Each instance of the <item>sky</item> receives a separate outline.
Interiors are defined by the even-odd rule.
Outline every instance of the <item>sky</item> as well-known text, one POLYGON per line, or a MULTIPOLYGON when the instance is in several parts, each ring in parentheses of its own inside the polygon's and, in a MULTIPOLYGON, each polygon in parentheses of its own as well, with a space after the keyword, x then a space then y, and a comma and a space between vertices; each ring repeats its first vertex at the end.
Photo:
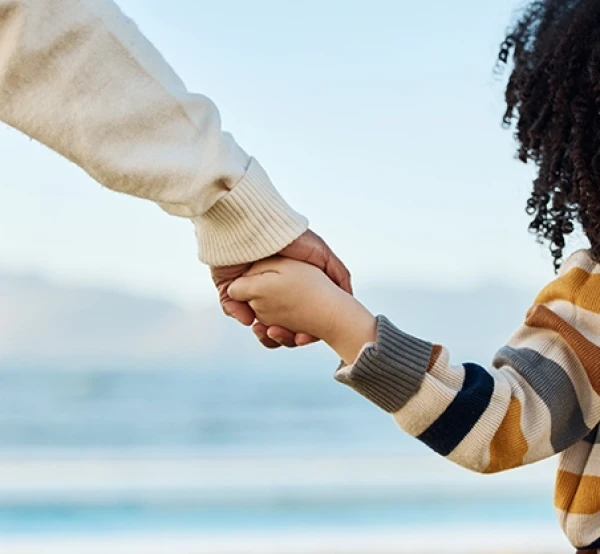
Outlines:
MULTIPOLYGON (((411 2, 399 0, 309 0, 285 3, 278 0, 161 1, 153 0, 119 0, 119 5, 140 27, 193 91, 208 95, 220 109, 225 127, 247 151, 259 159, 288 203, 311 219, 311 227, 325 238, 351 269, 358 289, 376 283, 422 284, 442 289, 467 287, 489 282, 536 289, 553 276, 550 255, 528 233, 524 209, 534 170, 515 161, 512 134, 501 128, 503 83, 493 72, 497 51, 517 1, 482 2, 478 0, 411 2)), ((198 262, 191 223, 171 217, 152 204, 103 189, 79 169, 10 128, 0 127, 0 149, 4 152, 0 183, 0 225, 0 271, 34 272, 64 283, 116 287, 137 293, 161 295, 187 305, 215 302, 207 269, 198 262)))

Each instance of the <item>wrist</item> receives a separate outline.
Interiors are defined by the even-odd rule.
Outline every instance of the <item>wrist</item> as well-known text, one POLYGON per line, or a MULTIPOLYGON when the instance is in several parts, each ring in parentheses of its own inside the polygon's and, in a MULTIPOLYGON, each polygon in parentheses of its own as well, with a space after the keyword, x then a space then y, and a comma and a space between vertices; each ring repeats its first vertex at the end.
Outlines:
POLYGON ((340 357, 346 364, 350 365, 355 361, 365 344, 376 341, 376 332, 377 324, 376 319, 360 302, 350 295, 344 293, 344 301, 340 303, 333 319, 330 330, 326 336, 321 337, 340 357))

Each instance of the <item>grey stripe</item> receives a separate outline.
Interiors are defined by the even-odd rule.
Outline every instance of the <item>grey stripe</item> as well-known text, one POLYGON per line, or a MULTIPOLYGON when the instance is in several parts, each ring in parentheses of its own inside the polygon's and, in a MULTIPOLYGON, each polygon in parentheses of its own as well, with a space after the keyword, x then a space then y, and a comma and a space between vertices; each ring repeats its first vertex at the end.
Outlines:
POLYGON ((559 364, 545 357, 535 350, 524 348, 515 349, 505 345, 498 353, 494 361, 494 367, 510 366, 516 370, 528 383, 549 409, 551 417, 551 444, 556 453, 563 451, 588 435, 591 430, 586 426, 576 392, 569 376, 559 364))
POLYGON ((426 373, 432 354, 432 344, 413 337, 402 332, 383 316, 378 316, 377 321, 377 343, 365 349, 354 365, 348 368, 340 367, 335 375, 336 380, 349 386, 386 411, 392 413, 402 408, 419 389, 426 373))

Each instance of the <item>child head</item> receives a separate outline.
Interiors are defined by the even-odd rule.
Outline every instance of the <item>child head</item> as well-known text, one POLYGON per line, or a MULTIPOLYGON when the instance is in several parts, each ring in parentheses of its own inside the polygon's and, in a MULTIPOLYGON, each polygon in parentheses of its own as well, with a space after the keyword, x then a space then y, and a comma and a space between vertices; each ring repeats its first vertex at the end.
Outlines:
POLYGON ((515 62, 506 89, 505 126, 515 123, 519 159, 524 162, 532 161, 538 166, 538 173, 526 210, 533 218, 529 228, 542 240, 548 240, 557 270, 562 260, 566 235, 572 233, 577 222, 581 224, 591 244, 592 256, 600 262, 600 0, 543 0, 530 3, 509 32, 501 47, 499 58, 502 63, 515 62))

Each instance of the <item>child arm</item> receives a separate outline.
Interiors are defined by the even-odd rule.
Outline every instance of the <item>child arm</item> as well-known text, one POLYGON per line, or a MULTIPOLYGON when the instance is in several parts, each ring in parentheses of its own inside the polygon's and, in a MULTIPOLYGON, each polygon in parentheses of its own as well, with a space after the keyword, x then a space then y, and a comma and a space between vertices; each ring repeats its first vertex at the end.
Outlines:
POLYGON ((600 347, 592 342, 600 323, 600 296, 594 287, 600 287, 600 274, 588 279, 574 267, 542 291, 523 323, 505 347, 498 351, 489 370, 474 363, 452 365, 447 349, 408 335, 382 316, 375 318, 356 300, 339 289, 317 270, 299 262, 275 259, 257 263, 249 275, 233 284, 229 292, 234 299, 249 301, 260 321, 268 325, 282 325, 296 332, 305 332, 323 339, 346 363, 336 371, 336 379, 349 386, 392 415, 400 427, 452 461, 478 472, 497 472, 541 460, 564 450, 587 436, 600 420, 600 347), (581 309, 582 298, 599 298, 594 311, 581 309))
POLYGON ((491 473, 509 469, 544 459, 564 450, 588 435, 600 419, 600 399, 591 382, 588 373, 592 368, 586 355, 575 349, 581 336, 558 315, 546 306, 538 304, 529 311, 524 324, 496 355, 491 371, 472 363, 454 365, 450 363, 447 349, 407 335, 382 316, 377 319, 377 342, 366 346, 353 365, 340 368, 336 373, 337 380, 348 385, 391 414, 401 428, 453 462, 478 472, 491 473))

